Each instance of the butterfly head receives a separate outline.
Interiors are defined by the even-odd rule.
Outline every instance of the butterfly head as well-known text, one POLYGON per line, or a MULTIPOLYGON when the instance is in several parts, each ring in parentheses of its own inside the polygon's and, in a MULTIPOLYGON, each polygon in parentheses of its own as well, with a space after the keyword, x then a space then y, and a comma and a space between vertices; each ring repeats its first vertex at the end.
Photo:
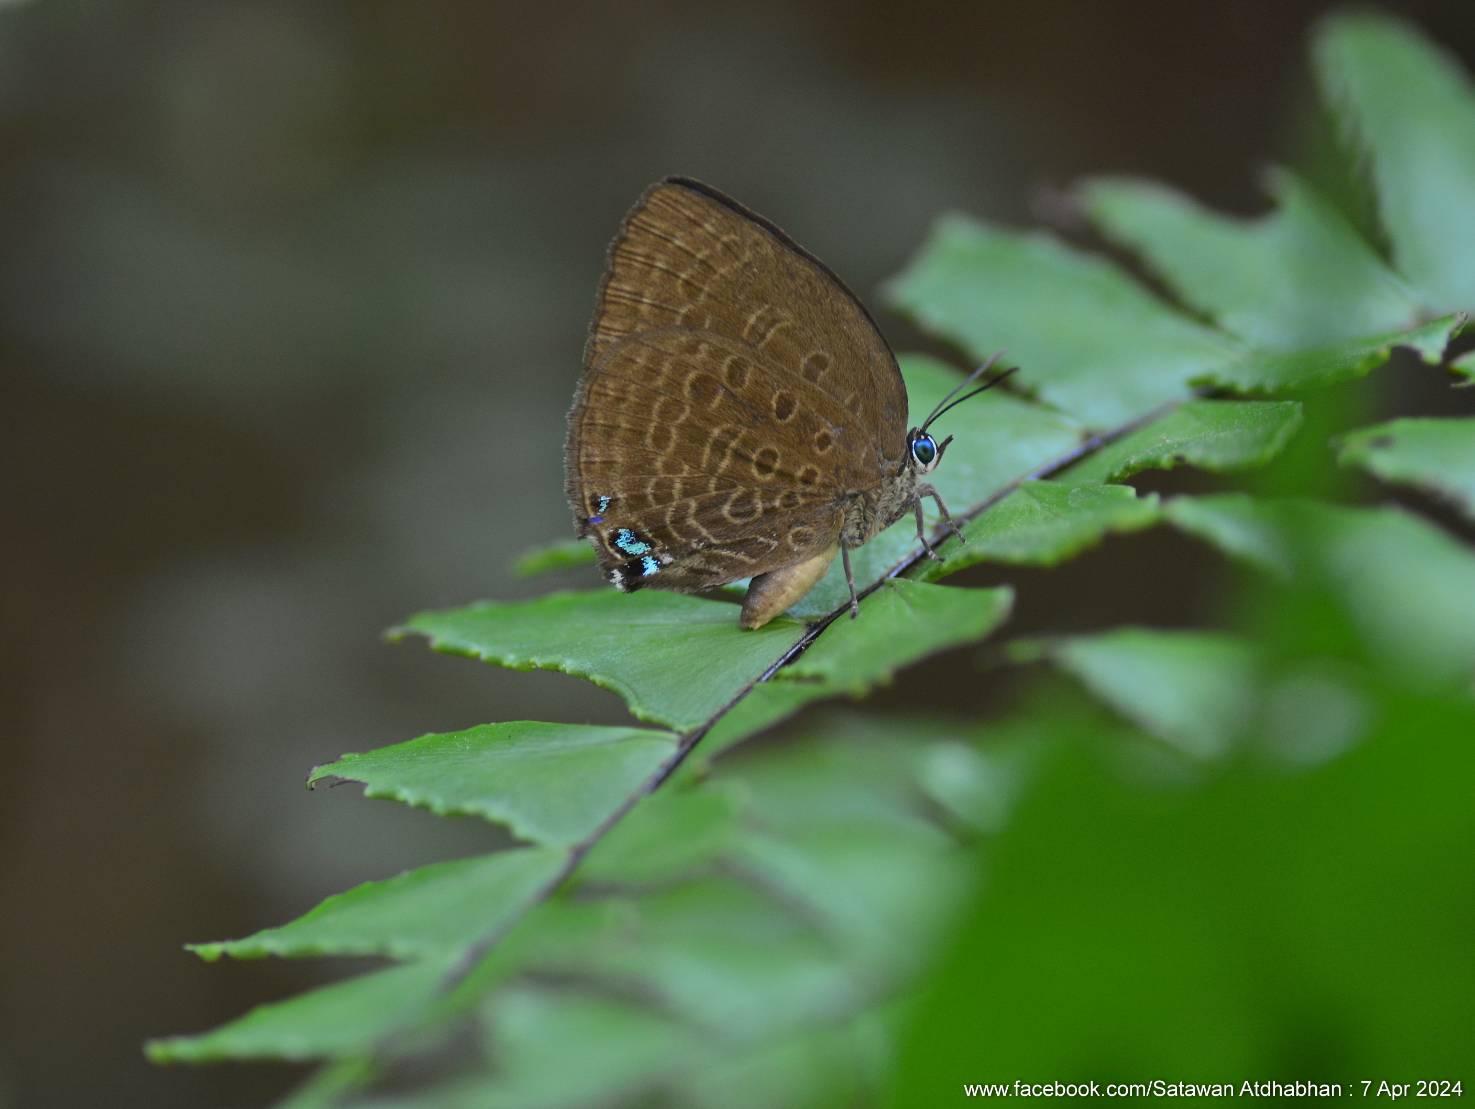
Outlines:
POLYGON ((931 412, 920 428, 912 428, 907 434, 907 463, 918 474, 928 474, 938 466, 946 448, 953 438, 949 436, 939 442, 928 430, 931 424, 950 409, 986 391, 1015 372, 1013 367, 988 379, 981 385, 962 396, 957 395, 972 385, 990 369, 1000 355, 995 354, 948 393, 931 412))
POLYGON ((946 448, 953 438, 949 436, 940 442, 926 430, 914 427, 907 434, 907 459, 909 466, 919 474, 931 473, 938 465, 946 448))

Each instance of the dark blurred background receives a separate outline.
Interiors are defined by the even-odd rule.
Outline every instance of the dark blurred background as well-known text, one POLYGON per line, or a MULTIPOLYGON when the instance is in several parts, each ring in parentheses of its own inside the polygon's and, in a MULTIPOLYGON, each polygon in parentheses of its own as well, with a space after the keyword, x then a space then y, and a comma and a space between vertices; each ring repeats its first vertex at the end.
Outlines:
MULTIPOLYGON (((0 374, 6 516, 0 825, 0 1106, 260 1105, 294 1079, 285 1068, 150 1069, 139 1051, 144 1037, 208 1027, 343 971, 310 963, 203 966, 180 943, 241 935, 299 914, 326 894, 421 863, 485 848, 489 830, 301 784, 311 765, 429 731, 515 718, 619 719, 615 698, 556 674, 511 674, 380 642, 379 632, 415 609, 545 589, 512 577, 508 563, 523 549, 569 530, 560 484, 563 426, 606 243, 624 210, 648 181, 675 171, 707 179, 783 225, 871 299, 947 207, 1015 223, 1037 222, 1052 189, 1097 170, 1158 176, 1233 212, 1257 211, 1256 168, 1306 151, 1314 113, 1304 34, 1326 3, 1080 3, 621 4, 82 2, 0 2, 0 374)), ((1391 5, 1475 62, 1475 4, 1434 0, 1391 5)), ((1141 536, 1094 556, 1129 578, 1156 539, 1141 536)), ((1162 620, 1186 619, 1157 568, 1150 589, 1162 620)), ((917 338, 883 312, 883 327, 903 349, 917 338)))

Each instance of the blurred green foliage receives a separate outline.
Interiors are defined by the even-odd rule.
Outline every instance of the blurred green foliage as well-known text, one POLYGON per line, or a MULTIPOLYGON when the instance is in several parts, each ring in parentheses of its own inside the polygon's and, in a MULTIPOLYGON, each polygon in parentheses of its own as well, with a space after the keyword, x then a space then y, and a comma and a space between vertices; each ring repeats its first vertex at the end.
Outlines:
MULTIPOLYGON (((1475 963, 1467 924, 1475 908, 1470 856, 1475 827, 1468 787, 1475 769, 1475 711, 1465 696, 1415 696, 1397 688, 1361 688, 1361 708, 1378 722, 1353 747, 1309 768, 1285 766, 1274 751, 1247 751, 1204 780, 1147 782, 1112 765, 1090 719, 1043 711, 1037 716, 1040 738, 1059 744, 1002 835, 978 854, 988 877, 954 936, 905 1034, 892 1103, 935 1106, 960 1095, 962 1082, 1242 1082, 1246 1080, 1315 1081, 1360 1091, 1360 1079, 1469 1078, 1471 1031, 1475 1026, 1475 963)), ((1285 713, 1314 708, 1313 690, 1294 690, 1285 713)))

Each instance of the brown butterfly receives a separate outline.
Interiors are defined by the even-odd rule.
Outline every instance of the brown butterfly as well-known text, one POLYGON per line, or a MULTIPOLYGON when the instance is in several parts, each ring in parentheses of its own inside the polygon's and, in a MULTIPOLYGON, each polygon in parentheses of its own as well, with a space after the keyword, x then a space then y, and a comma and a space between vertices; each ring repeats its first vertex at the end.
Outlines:
POLYGON ((739 621, 742 628, 759 628, 801 598, 824 575, 839 550, 851 592, 852 617, 859 610, 848 553, 912 510, 923 547, 936 558, 925 536, 921 498, 932 497, 947 524, 962 538, 935 489, 919 479, 938 465, 951 437, 938 442, 926 429, 987 364, 946 397, 920 427, 907 428, 907 393, 894 356, 867 310, 834 273, 772 224, 704 183, 673 176, 647 189, 629 213, 611 246, 584 357, 585 370, 570 413, 565 455, 567 492, 579 535, 590 537, 609 581, 626 592, 648 587, 694 592, 751 577, 739 621))

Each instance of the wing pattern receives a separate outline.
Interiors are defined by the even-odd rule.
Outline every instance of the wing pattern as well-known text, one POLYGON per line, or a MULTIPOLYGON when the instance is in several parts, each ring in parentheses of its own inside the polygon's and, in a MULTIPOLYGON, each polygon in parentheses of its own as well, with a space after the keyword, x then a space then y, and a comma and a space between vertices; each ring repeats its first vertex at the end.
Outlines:
POLYGON ((585 371, 570 417, 566 454, 567 490, 580 534, 592 538, 604 569, 621 589, 649 586, 692 591, 768 572, 812 557, 835 545, 849 496, 873 488, 899 467, 905 446, 906 394, 893 355, 863 307, 829 271, 770 224, 703 185, 673 178, 650 188, 631 211, 613 243, 585 353, 585 371))

